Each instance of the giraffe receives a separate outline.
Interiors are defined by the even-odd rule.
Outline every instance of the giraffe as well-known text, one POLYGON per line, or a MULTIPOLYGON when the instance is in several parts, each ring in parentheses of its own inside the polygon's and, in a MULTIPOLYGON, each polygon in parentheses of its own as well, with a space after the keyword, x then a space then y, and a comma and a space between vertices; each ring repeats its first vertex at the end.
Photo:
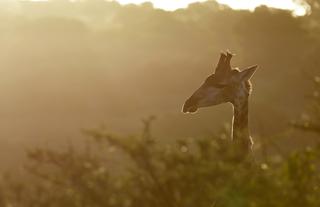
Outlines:
POLYGON ((247 68, 241 71, 236 68, 231 68, 230 61, 233 56, 230 52, 224 53, 222 52, 214 73, 207 77, 203 84, 193 93, 191 97, 187 99, 183 106, 183 113, 195 113, 199 108, 212 106, 224 103, 231 103, 233 107, 233 112, 232 131, 231 136, 233 145, 239 154, 238 155, 244 158, 251 152, 253 144, 252 138, 250 136, 248 121, 249 123, 248 114, 248 101, 252 88, 250 80, 258 66, 256 65, 247 68))

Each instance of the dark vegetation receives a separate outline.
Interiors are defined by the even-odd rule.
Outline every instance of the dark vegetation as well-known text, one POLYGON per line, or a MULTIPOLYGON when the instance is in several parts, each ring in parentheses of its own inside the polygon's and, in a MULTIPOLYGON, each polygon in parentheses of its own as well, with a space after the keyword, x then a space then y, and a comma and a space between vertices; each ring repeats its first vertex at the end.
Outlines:
POLYGON ((209 207, 213 206, 232 207, 283 207, 320 206, 320 175, 319 171, 320 151, 319 139, 320 131, 320 58, 320 10, 318 1, 308 1, 312 7, 312 14, 302 17, 293 17, 289 12, 260 7, 252 13, 245 11, 235 11, 212 2, 192 4, 188 9, 168 12, 152 8, 151 4, 122 6, 116 3, 96 0, 74 3, 59 1, 28 3, 10 4, 0 7, 0 66, 2 74, 0 78, 2 99, 0 110, 1 160, 3 169, 11 168, 8 173, 3 172, 0 191, 0 206, 13 207, 164 207, 209 207), (211 71, 221 49, 228 48, 237 54, 234 64, 241 67, 252 63, 261 66, 253 79, 254 90, 250 103, 251 127, 255 141, 254 162, 238 162, 230 149, 230 126, 220 127, 231 119, 231 110, 228 106, 201 110, 197 115, 187 116, 180 113, 182 103, 211 71), (143 120, 144 128, 140 135, 128 136, 140 127, 136 120, 154 113, 158 117, 143 120), (101 128, 94 130, 85 130, 79 135, 80 128, 90 129, 104 122, 101 128))

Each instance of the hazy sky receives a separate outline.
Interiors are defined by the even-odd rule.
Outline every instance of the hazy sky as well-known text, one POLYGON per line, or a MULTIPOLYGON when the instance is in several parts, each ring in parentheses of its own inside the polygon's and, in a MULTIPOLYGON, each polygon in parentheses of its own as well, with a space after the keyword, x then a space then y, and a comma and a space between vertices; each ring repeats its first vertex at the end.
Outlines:
MULTIPOLYGON (((263 5, 269 5, 267 6, 283 9, 288 9, 293 11, 297 15, 303 15, 305 14, 307 9, 306 5, 302 6, 296 3, 294 3, 294 0, 217 0, 217 2, 221 3, 226 4, 235 9, 248 9, 252 10, 258 6, 263 5)), ((155 7, 164 9, 169 10, 174 10, 178 8, 182 8, 187 7, 187 5, 193 2, 202 1, 206 1, 204 0, 148 0, 153 3, 155 7)), ((116 0, 123 4, 130 3, 142 3, 148 1, 147 0, 120 0, 116 0)))

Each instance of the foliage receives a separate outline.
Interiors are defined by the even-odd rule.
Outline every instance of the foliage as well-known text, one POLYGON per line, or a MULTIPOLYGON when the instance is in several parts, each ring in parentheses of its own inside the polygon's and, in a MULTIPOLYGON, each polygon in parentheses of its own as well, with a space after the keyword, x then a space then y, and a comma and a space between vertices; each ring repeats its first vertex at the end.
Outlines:
POLYGON ((301 116, 301 118, 297 121, 292 122, 292 125, 296 128, 309 132, 313 132, 319 135, 320 131, 320 78, 319 76, 315 76, 313 80, 313 90, 308 95, 309 103, 308 101, 308 106, 306 110, 301 116))
POLYGON ((151 118, 145 122, 145 130, 141 136, 133 137, 118 137, 96 130, 86 131, 94 140, 93 144, 88 144, 84 150, 76 150, 71 146, 64 151, 45 149, 36 149, 29 151, 28 156, 30 161, 26 168, 30 177, 24 181, 14 181, 10 178, 5 184, 4 200, 9 206, 26 207, 30 206, 63 207, 98 207, 102 206, 119 207, 147 207, 151 206, 160 207, 198 206, 245 207, 267 207, 306 206, 311 207, 320 205, 320 178, 317 167, 320 160, 320 146, 309 148, 293 153, 287 157, 280 157, 280 155, 272 155, 267 163, 249 160, 241 161, 237 160, 230 147, 230 142, 224 139, 225 135, 196 139, 179 140, 170 145, 162 146, 150 133, 151 118), (112 156, 127 160, 120 166, 112 166, 107 158, 112 156))

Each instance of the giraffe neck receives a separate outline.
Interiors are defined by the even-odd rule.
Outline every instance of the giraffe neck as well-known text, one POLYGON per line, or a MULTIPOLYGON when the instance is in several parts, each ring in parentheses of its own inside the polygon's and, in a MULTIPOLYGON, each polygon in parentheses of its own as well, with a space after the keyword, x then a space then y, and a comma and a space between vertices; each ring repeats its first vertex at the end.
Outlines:
POLYGON ((232 137, 233 141, 237 148, 242 151, 246 154, 251 151, 251 148, 253 143, 250 136, 248 122, 248 97, 250 96, 244 96, 233 102, 234 113, 233 120, 232 137))

